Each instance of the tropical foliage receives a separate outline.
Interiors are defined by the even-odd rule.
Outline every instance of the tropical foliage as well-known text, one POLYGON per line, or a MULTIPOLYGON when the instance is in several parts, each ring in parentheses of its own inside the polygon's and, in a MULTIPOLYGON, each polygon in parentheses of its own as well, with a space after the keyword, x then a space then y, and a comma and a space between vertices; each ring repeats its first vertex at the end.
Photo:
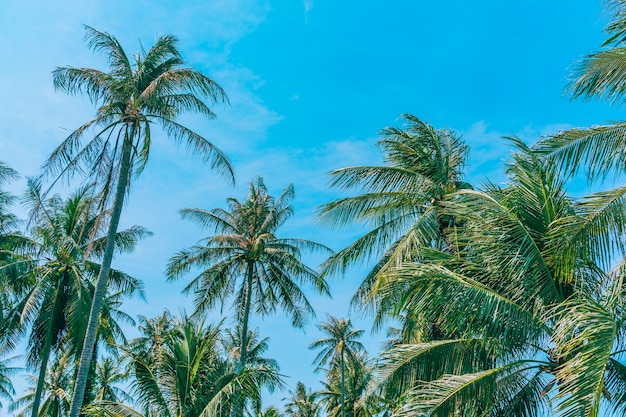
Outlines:
MULTIPOLYGON (((544 138, 532 146, 515 137, 507 138, 513 149, 506 165, 506 182, 472 186, 463 178, 469 147, 456 132, 405 113, 399 126, 383 128, 378 145, 385 159, 381 165, 344 167, 330 172, 330 187, 342 195, 318 209, 319 219, 334 228, 358 225, 367 232, 334 254, 327 246, 306 239, 281 237, 294 213, 295 188, 290 184, 275 199, 259 176, 252 181, 244 199, 228 198, 226 208, 181 210, 182 219, 192 221, 207 237, 171 256, 164 273, 170 281, 192 276, 183 293, 193 296, 194 312, 134 318, 124 312, 128 297, 145 297, 141 280, 112 267, 113 254, 130 253, 149 232, 138 225, 120 231, 120 218, 132 181, 146 167, 155 126, 234 183, 231 162, 210 142, 178 121, 187 112, 214 119, 213 105, 228 100, 216 81, 186 66, 173 35, 160 36, 149 50, 129 56, 114 36, 86 26, 87 46, 105 55, 109 69, 61 67, 52 72, 55 88, 69 94, 85 94, 97 108, 96 116, 70 134, 51 154, 37 179, 28 181, 22 203, 26 212, 23 220, 11 211, 17 198, 0 188, 0 406, 19 417, 155 417, 400 417, 419 416, 442 417, 594 417, 626 414, 626 186, 617 185, 626 170, 626 124, 622 122, 567 130, 544 138), (351 319, 329 315, 317 327, 320 336, 309 345, 317 353, 313 363, 322 378, 316 390, 299 381, 283 400, 284 409, 264 403, 266 393, 288 388, 277 361, 269 356, 272 344, 250 322, 282 310, 297 329, 316 315, 307 289, 327 297, 332 293, 326 277, 359 269, 364 269, 351 306, 373 316, 373 330, 390 325, 382 353, 372 356, 361 341, 364 331, 353 327, 351 319), (571 176, 582 175, 596 190, 581 198, 567 193, 571 176), (15 392, 14 378, 22 363, 29 373, 26 392, 15 392), (64 178, 77 187, 66 193, 54 194, 64 178), (309 256, 327 256, 318 270, 309 266, 309 256), (225 312, 233 313, 210 325, 211 318, 225 312), (611 188, 601 182, 610 176, 616 180, 611 188), (124 332, 132 327, 135 337, 128 340, 124 332)), ((622 105, 626 83, 626 1, 609 1, 612 17, 602 49, 585 57, 574 70, 568 90, 574 98, 599 99, 622 105)), ((0 187, 19 174, 0 161, 0 187)))
POLYGON ((463 169, 468 153, 468 147, 456 133, 448 129, 437 129, 428 123, 410 114, 403 115, 405 124, 402 128, 388 127, 381 132, 382 138, 378 143, 385 156, 386 165, 348 167, 331 172, 331 186, 347 191, 355 189, 362 193, 355 196, 340 199, 324 205, 320 210, 321 220, 334 226, 356 223, 363 223, 372 229, 347 247, 331 256, 324 264, 325 273, 344 271, 349 265, 374 259, 375 263, 361 284, 353 299, 355 303, 375 308, 379 324, 390 312, 391 306, 382 304, 376 290, 379 273, 388 268, 419 258, 419 248, 424 247, 446 248, 445 231, 454 226, 454 220, 441 212, 445 202, 456 190, 472 188, 469 184, 463 181, 463 169))

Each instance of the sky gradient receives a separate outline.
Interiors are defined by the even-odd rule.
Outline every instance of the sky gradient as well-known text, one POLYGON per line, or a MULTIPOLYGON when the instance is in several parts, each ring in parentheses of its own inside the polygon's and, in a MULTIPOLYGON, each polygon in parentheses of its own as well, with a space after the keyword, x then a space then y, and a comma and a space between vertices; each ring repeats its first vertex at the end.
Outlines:
MULTIPOLYGON (((82 1, 46 2, 27 0, 0 1, 0 115, 0 159, 26 176, 35 176, 46 157, 71 131, 94 116, 94 108, 85 97, 70 97, 53 91, 51 72, 57 65, 105 68, 103 58, 90 52, 83 41, 83 24, 114 34, 130 54, 143 45, 148 49, 158 34, 173 34, 180 38, 179 47, 188 63, 213 78, 227 91, 231 105, 216 105, 217 121, 185 116, 183 121, 225 151, 235 164, 237 187, 233 188, 183 150, 179 150, 163 135, 155 135, 150 160, 144 173, 134 183, 120 226, 140 224, 156 234, 141 243, 134 255, 117 257, 112 265, 145 281, 148 302, 132 301, 124 309, 132 315, 155 316, 167 308, 175 313, 182 309, 192 310, 191 300, 179 293, 185 282, 167 283, 163 273, 168 258, 179 249, 192 245, 206 234, 179 218, 178 210, 185 207, 222 208, 227 197, 245 198, 247 183, 256 175, 262 175, 271 194, 277 195, 291 182, 296 188, 295 215, 282 229, 282 237, 302 237, 340 250, 358 236, 359 229, 335 231, 319 226, 314 217, 316 207, 340 195, 327 187, 327 172, 340 167, 378 163, 382 160, 375 146, 379 130, 397 123, 401 113, 411 113, 438 127, 448 127, 460 133, 471 147, 467 179, 478 185, 486 178, 500 182, 509 146, 502 137, 515 134, 531 144, 544 134, 575 126, 586 126, 623 118, 620 109, 596 102, 570 101, 564 91, 569 71, 583 55, 600 47, 607 16, 600 0, 457 1, 439 2, 403 1, 379 2, 211 0, 197 1, 82 1)), ((269 356, 278 360, 290 390, 299 379, 315 389, 320 378, 309 365, 316 354, 306 349, 319 335, 313 323, 324 319, 326 313, 346 317, 350 298, 366 270, 356 268, 343 278, 332 278, 333 300, 310 294, 318 317, 303 330, 295 330, 281 313, 264 319, 253 317, 250 325, 271 338, 269 356)), ((366 337, 372 355, 377 351, 384 334, 366 337)), ((354 316, 356 325, 370 332, 371 318, 354 316)), ((8 187, 17 194, 24 191, 24 178, 8 187)), ((269 403, 278 403, 286 392, 268 396, 269 403)), ((213 315, 213 322, 230 312, 227 308, 213 315)), ((308 257, 312 267, 322 259, 308 257)))

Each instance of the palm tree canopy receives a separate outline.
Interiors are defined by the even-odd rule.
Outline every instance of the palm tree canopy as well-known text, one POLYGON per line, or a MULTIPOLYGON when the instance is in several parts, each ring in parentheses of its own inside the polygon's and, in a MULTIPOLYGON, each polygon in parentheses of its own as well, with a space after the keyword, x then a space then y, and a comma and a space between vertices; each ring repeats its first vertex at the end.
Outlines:
POLYGON ((358 361, 359 355, 364 354, 365 348, 359 340, 362 336, 364 331, 360 329, 353 329, 350 318, 337 318, 329 314, 326 321, 317 325, 318 329, 326 336, 313 342, 309 347, 311 349, 320 349, 313 362, 318 365, 318 369, 322 369, 325 365, 329 365, 333 368, 339 366, 343 357, 352 362, 358 361))
POLYGON ((241 322, 245 311, 246 279, 249 265, 253 270, 251 300, 254 312, 261 315, 272 313, 278 305, 291 316, 293 324, 298 327, 303 325, 307 316, 313 314, 313 309, 297 283, 311 284, 320 293, 329 294, 328 286, 318 273, 300 261, 301 250, 330 251, 325 246, 308 240, 292 238, 278 238, 276 232, 293 213, 290 201, 294 196, 293 186, 288 186, 276 200, 270 196, 261 178, 257 178, 250 185, 248 197, 242 203, 234 198, 227 199, 229 210, 215 209, 210 211, 202 209, 181 209, 182 217, 218 233, 203 240, 193 247, 181 251, 173 257, 168 264, 167 273, 170 279, 176 279, 194 268, 203 269, 187 286, 185 292, 194 292, 197 311, 208 311, 219 301, 223 302, 234 293, 237 316, 241 322))
MULTIPOLYGON (((570 175, 582 168, 586 170, 590 179, 605 178, 612 172, 620 176, 626 171, 626 159, 624 149, 626 145, 626 123, 621 121, 610 124, 569 129, 542 139, 535 147, 537 151, 560 164, 570 175)), ((567 90, 575 98, 593 99, 597 98, 606 100, 613 104, 622 105, 625 97, 626 85, 626 48, 624 43, 626 39, 626 2, 622 0, 606 0, 612 17, 605 29, 608 36, 600 51, 592 53, 583 58, 571 73, 571 80, 567 90)))
POLYGON ((183 144, 229 180, 234 181, 232 167, 223 153, 202 136, 179 123, 177 119, 182 113, 193 112, 212 118, 214 114, 204 100, 214 103, 227 100, 223 90, 210 78, 186 65, 177 47, 177 39, 170 35, 161 36, 148 52, 141 50, 131 60, 114 36, 86 26, 86 39, 90 48, 105 55, 109 65, 109 72, 88 68, 60 67, 53 72, 53 80, 56 88, 70 94, 86 94, 98 109, 95 118, 79 127, 55 149, 44 165, 43 177, 68 178, 75 173, 85 174, 97 187, 102 197, 102 210, 112 204, 111 216, 107 235, 108 239, 96 285, 86 331, 70 413, 71 417, 79 417, 96 339, 98 317, 103 307, 114 249, 113 241, 117 230, 124 202, 133 174, 138 175, 144 168, 148 160, 152 138, 151 127, 157 123, 172 140, 183 144), (88 132, 93 133, 89 140, 84 141, 88 132))
POLYGON ((468 153, 468 147, 456 133, 448 129, 437 129, 428 123, 410 114, 404 114, 403 118, 405 125, 400 128, 390 127, 383 130, 379 146, 385 157, 385 165, 348 167, 331 172, 330 185, 344 191, 358 191, 358 195, 337 200, 322 206, 318 212, 322 221, 336 227, 349 224, 360 223, 367 225, 371 230, 344 249, 331 256, 323 265, 324 274, 344 272, 348 266, 358 261, 377 260, 358 289, 352 303, 385 309, 377 305, 376 295, 373 291, 380 271, 414 258, 418 248, 425 246, 442 247, 446 245, 443 237, 445 229, 453 225, 453 219, 443 215, 441 208, 444 201, 457 190, 472 188, 463 179, 463 169, 468 153))
POLYGON ((624 323, 622 310, 623 262, 614 268, 615 236, 624 236, 625 200, 606 193, 597 193, 582 200, 567 196, 556 166, 542 160, 520 141, 513 139, 517 150, 507 171, 509 181, 505 188, 487 184, 485 191, 459 191, 446 205, 446 210, 463 221, 454 237, 456 246, 464 250, 454 254, 432 249, 423 251, 422 259, 385 272, 380 282, 380 294, 393 300, 398 313, 412 312, 456 335, 454 339, 412 344, 396 344, 383 354, 370 391, 391 386, 404 392, 395 412, 397 416, 420 415, 444 416, 449 415, 536 416, 551 411, 560 416, 597 416, 604 404, 622 414, 626 404, 619 390, 625 380, 622 372, 624 323))
POLYGON ((302 382, 298 381, 295 390, 290 392, 290 397, 288 397, 285 406, 285 412, 290 417, 319 417, 321 409, 321 405, 319 401, 319 394, 306 388, 306 387, 302 382))
POLYGON ((181 114, 191 112, 214 118, 215 114, 202 99, 214 104, 228 99, 220 86, 207 76, 186 66, 177 46, 177 38, 170 35, 161 36, 148 52, 141 50, 130 59, 115 37, 85 25, 87 45, 93 50, 103 54, 108 60, 109 72, 88 68, 59 67, 52 72, 55 89, 71 94, 85 94, 98 109, 95 118, 80 127, 61 143, 44 164, 44 172, 51 177, 70 175, 75 172, 86 174, 90 179, 101 185, 107 196, 112 194, 116 181, 128 182, 131 178, 118 178, 122 146, 124 140, 132 140, 131 172, 138 174, 143 170, 148 160, 151 142, 151 125, 159 124, 167 135, 178 143, 182 143, 196 155, 232 181, 233 173, 230 163, 223 153, 203 137, 175 121, 181 114), (87 132, 93 132, 94 136, 83 144, 87 132))

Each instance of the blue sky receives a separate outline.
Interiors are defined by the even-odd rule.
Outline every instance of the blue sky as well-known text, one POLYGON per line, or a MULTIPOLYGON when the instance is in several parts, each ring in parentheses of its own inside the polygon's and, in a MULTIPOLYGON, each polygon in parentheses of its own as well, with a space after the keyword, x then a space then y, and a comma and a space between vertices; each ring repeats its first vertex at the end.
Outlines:
MULTIPOLYGON (((272 193, 277 194, 289 183, 296 185, 295 216, 283 229, 283 236, 309 238, 340 250, 359 234, 359 229, 336 231, 318 227, 313 216, 316 206, 339 196, 327 187, 326 171, 351 165, 363 165, 381 162, 375 145, 378 130, 397 123, 401 113, 412 113, 438 127, 449 127, 462 134, 471 148, 467 178, 478 183, 487 177, 499 182, 508 148, 501 136, 515 134, 532 143, 546 133, 573 126, 585 126, 622 118, 620 110, 599 102, 571 102, 563 92, 569 70, 581 56, 596 49, 603 40, 602 28, 607 18, 600 0, 530 0, 516 3, 493 0, 430 2, 401 0, 381 2, 211 0, 195 1, 62 1, 2 0, 0 7, 0 158, 26 176, 34 176, 47 155, 73 129, 92 117, 95 111, 86 99, 54 93, 50 74, 56 65, 104 67, 102 58, 92 54, 83 43, 83 23, 114 34, 130 53, 151 44, 157 35, 170 33, 180 37, 180 48, 188 62, 216 80, 229 94, 231 106, 217 106, 218 121, 187 117, 183 121, 223 149, 235 163, 238 187, 234 189, 163 136, 156 136, 148 168, 134 184, 121 224, 140 224, 155 232, 133 255, 116 259, 114 265, 145 281, 149 303, 130 302, 125 309, 133 315, 155 316, 165 307, 176 313, 181 307, 191 310, 191 301, 178 294, 184 283, 165 283, 163 269, 171 254, 203 237, 203 232, 180 220, 176 210, 185 207, 219 208, 227 196, 245 197, 247 181, 260 174, 272 193)), ((253 318, 252 325, 271 338, 270 355, 278 360, 291 388, 298 379, 313 387, 322 376, 313 374, 308 344, 320 335, 312 324, 303 330, 294 330, 281 314, 266 319, 253 318)), ((310 294, 321 321, 327 312, 340 316, 348 315, 348 301, 364 274, 363 267, 332 281, 333 300, 310 294)), ((380 335, 366 338, 372 352, 379 348, 380 335)), ((354 317, 358 326, 370 330, 370 319, 354 317)), ((23 188, 24 180, 9 187, 18 194, 23 188)), ((274 404, 287 393, 278 393, 267 398, 274 404)))

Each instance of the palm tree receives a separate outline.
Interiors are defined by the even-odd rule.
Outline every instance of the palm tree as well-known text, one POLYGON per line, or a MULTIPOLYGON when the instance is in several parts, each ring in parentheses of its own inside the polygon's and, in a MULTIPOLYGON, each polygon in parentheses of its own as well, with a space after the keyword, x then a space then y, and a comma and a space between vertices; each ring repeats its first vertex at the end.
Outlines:
MULTIPOLYGON (((103 412, 111 416, 132 416, 195 417, 214 415, 224 417, 230 412, 236 387, 241 387, 246 391, 255 389, 260 376, 255 374, 256 370, 248 368, 239 376, 235 371, 237 364, 229 360, 221 346, 221 334, 219 326, 207 326, 198 318, 185 317, 171 320, 171 328, 165 335, 157 356, 147 350, 126 350, 131 362, 134 379, 132 390, 135 398, 136 410, 119 402, 94 402, 87 411, 96 414, 103 412)), ((132 347, 139 347, 141 343, 131 343, 132 347)))
POLYGON ((319 417, 321 409, 321 405, 319 402, 319 393, 306 388, 304 384, 299 381, 296 385, 296 389, 290 393, 290 397, 286 399, 288 400, 285 406, 285 411, 289 417, 319 417))
MULTIPOLYGON (((49 369, 45 374, 46 379, 43 392, 41 404, 37 415, 44 417, 66 417, 69 411, 72 380, 73 360, 69 352, 65 352, 54 358, 49 365, 49 369)), ((29 378, 32 384, 28 392, 12 404, 9 411, 16 411, 21 407, 25 407, 15 417, 25 417, 32 413, 35 398, 39 382, 37 377, 33 375, 29 378)))
POLYGON ((361 194, 332 202, 320 207, 320 218, 334 227, 357 223, 366 224, 371 230, 344 249, 331 256, 324 264, 325 274, 346 270, 348 266, 357 261, 376 259, 376 263, 363 281, 353 298, 353 303, 376 307, 379 321, 389 308, 380 305, 375 290, 378 273, 388 268, 416 258, 416 249, 424 246, 447 247, 444 236, 446 230, 454 225, 454 220, 442 213, 442 207, 452 193, 460 189, 472 188, 463 179, 463 169, 469 149, 459 136, 449 129, 438 129, 410 114, 402 116, 406 124, 402 128, 390 127, 383 129, 379 146, 385 155, 385 165, 348 167, 331 172, 331 185, 343 191, 358 190, 361 194))
POLYGON ((150 149, 152 124, 159 124, 170 138, 183 143, 201 158, 228 178, 232 179, 232 168, 226 157, 206 139, 175 121, 182 112, 195 112, 210 118, 216 117, 203 99, 214 103, 227 100, 225 93, 212 79, 186 66, 177 47, 177 39, 172 35, 161 36, 150 50, 136 53, 132 62, 115 37, 86 26, 86 39, 90 48, 105 55, 109 64, 109 72, 88 68, 60 67, 53 71, 54 87, 69 94, 85 93, 98 109, 96 117, 78 128, 56 148, 44 165, 44 172, 57 178, 77 172, 84 173, 101 188, 104 205, 112 200, 111 214, 108 223, 108 238, 94 296, 74 391, 70 417, 78 417, 81 407, 95 342, 98 318, 105 295, 114 248, 114 242, 125 196, 128 191, 132 176, 140 174, 147 162, 150 149), (94 136, 83 144, 88 132, 93 132, 94 136))
POLYGON ((276 407, 270 406, 261 411, 254 416, 258 417, 283 417, 283 415, 276 407))
POLYGON ((94 397, 94 401, 99 402, 107 401, 112 402, 132 401, 132 397, 125 391, 117 386, 116 384, 122 383, 129 379, 130 375, 129 369, 125 368, 126 363, 118 358, 117 360, 112 357, 105 357, 98 361, 96 365, 95 380, 94 386, 98 387, 94 397))
POLYGON ((381 279, 381 293, 398 302, 395 311, 410 311, 440 325, 445 331, 458 335, 455 339, 396 345, 382 355, 373 390, 396 385, 400 379, 404 384, 394 415, 532 416, 553 413, 563 416, 598 416, 603 404, 622 415, 626 407, 626 367, 622 362, 625 324, 623 290, 626 266, 623 262, 613 269, 613 248, 622 252, 626 209, 623 198, 608 208, 603 203, 603 192, 578 200, 567 196, 556 165, 543 163, 522 141, 514 140, 517 150, 507 171, 509 182, 505 188, 487 184, 486 191, 460 191, 445 209, 463 222, 462 229, 452 236, 464 250, 457 255, 434 249, 424 249, 422 260, 387 271, 381 279))
MULTIPOLYGON (((241 396, 241 400, 245 407, 246 403, 250 403, 252 409, 249 415, 258 415, 262 414, 262 403, 261 399, 262 389, 266 389, 270 392, 274 392, 277 388, 282 389, 284 384, 279 373, 280 368, 277 361, 264 356, 269 347, 269 337, 261 339, 257 328, 254 330, 249 330, 246 339, 247 343, 245 368, 254 376, 253 383, 241 396)), ((223 339, 224 348, 228 355, 229 360, 240 365, 241 353, 242 326, 239 322, 233 329, 228 329, 224 330, 223 339)))
MULTIPOLYGON (((31 252, 19 260, 22 274, 21 280, 31 284, 19 303, 17 309, 22 325, 33 324, 29 337, 27 363, 40 368, 36 391, 33 398, 32 415, 37 416, 40 400, 44 387, 50 354, 64 343, 66 348, 76 355, 83 343, 83 336, 94 289, 92 284, 101 267, 97 260, 101 258, 106 238, 102 236, 105 223, 102 214, 97 212, 97 201, 92 198, 88 187, 79 189, 65 200, 56 195, 46 200, 42 199, 39 188, 31 182, 25 201, 31 208, 31 252)), ((124 338, 115 318, 125 318, 115 308, 121 296, 142 295, 142 284, 137 280, 118 270, 111 270, 111 279, 98 328, 99 337, 107 339, 111 342, 124 338)), ((149 234, 145 229, 135 226, 115 234, 115 249, 119 252, 131 252, 137 241, 149 234)), ((8 272, 12 273, 13 269, 9 267, 8 272)), ((0 268, 0 272, 4 273, 4 268, 0 268)))
POLYGON ((342 380, 341 376, 336 369, 331 369, 327 376, 327 380, 322 382, 323 388, 319 393, 319 397, 322 403, 325 403, 325 410, 328 417, 340 417, 343 409, 348 417, 370 417, 378 414, 377 405, 381 400, 372 395, 366 397, 365 395, 371 379, 371 371, 367 365, 367 359, 364 354, 356 356, 356 361, 347 361, 345 382, 342 380), (342 391, 343 383, 345 386, 342 391))
MULTIPOLYGON (((19 266, 22 250, 29 247, 29 240, 18 232, 19 220, 10 210, 10 206, 15 202, 15 197, 0 188, 0 266, 4 272, 0 276, 0 343, 7 348, 13 348, 21 335, 21 326, 18 318, 14 313, 15 305, 23 294, 25 288, 29 284, 20 279, 21 273, 19 266)), ((18 173, 2 162, 0 162, 0 186, 9 180, 13 180, 18 177, 18 173)))
POLYGON ((321 349, 313 362, 318 365, 318 369, 328 364, 331 366, 330 370, 339 366, 341 378, 341 417, 345 417, 345 376, 346 358, 351 363, 355 363, 359 361, 359 355, 364 354, 365 350, 362 344, 357 340, 363 335, 363 330, 357 329, 353 329, 350 319, 339 319, 329 314, 326 321, 316 326, 323 332, 326 337, 317 340, 310 345, 309 349, 321 349))
MULTIPOLYGON (((294 195, 293 185, 288 186, 277 200, 271 197, 260 177, 251 183, 248 197, 243 203, 234 198, 228 198, 229 210, 217 209, 209 211, 202 209, 182 209, 182 217, 198 223, 203 227, 211 228, 218 234, 207 238, 189 249, 183 250, 171 258, 166 272, 170 279, 176 279, 193 268, 203 268, 202 272, 187 285, 185 292, 194 292, 196 312, 206 312, 219 301, 223 302, 234 294, 237 318, 241 325, 241 341, 240 358, 237 373, 242 373, 247 360, 248 326, 251 309, 262 316, 274 312, 278 304, 290 315, 294 326, 300 327, 304 324, 306 316, 315 314, 313 309, 298 284, 308 283, 321 293, 328 294, 328 286, 318 273, 300 262, 301 249, 318 250, 329 250, 324 246, 304 239, 278 238, 275 233, 294 212, 289 204, 294 195)), ((241 404, 237 412, 240 417, 243 411, 241 404)))

